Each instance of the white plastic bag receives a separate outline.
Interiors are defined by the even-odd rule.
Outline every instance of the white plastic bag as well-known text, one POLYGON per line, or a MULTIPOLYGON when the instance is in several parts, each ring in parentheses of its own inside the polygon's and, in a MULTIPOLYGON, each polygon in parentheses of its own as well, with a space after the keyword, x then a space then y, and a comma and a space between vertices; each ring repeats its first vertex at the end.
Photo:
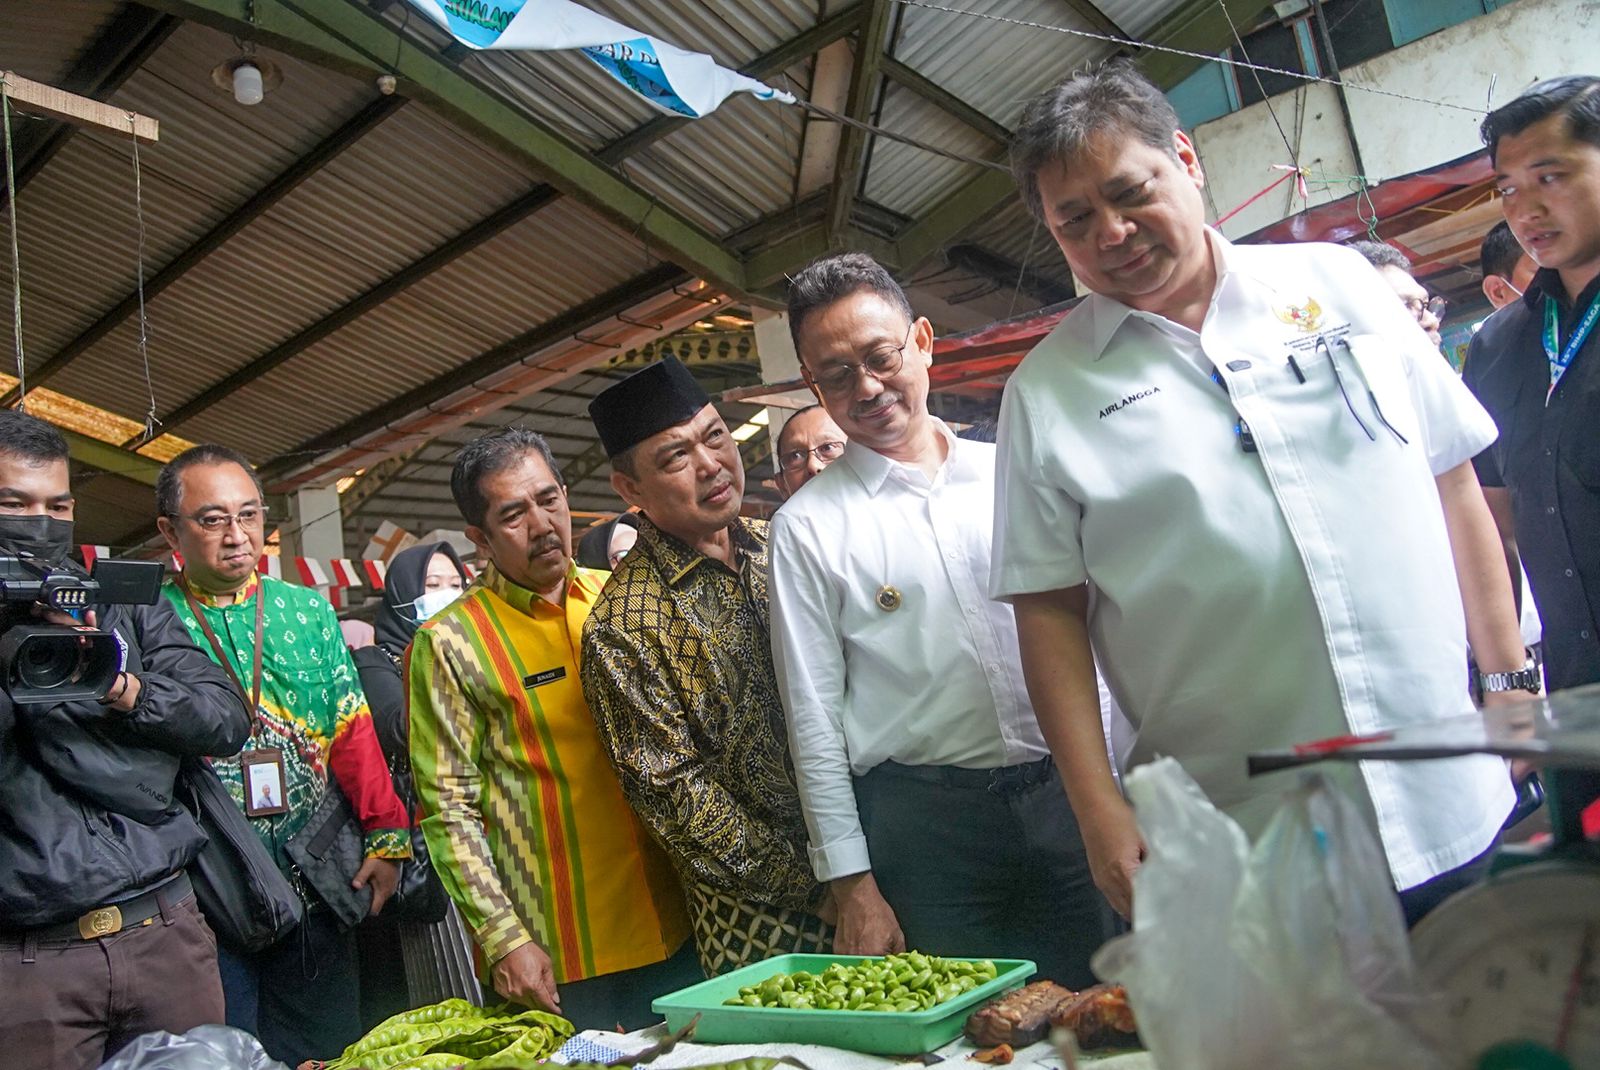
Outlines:
POLYGON ((1159 1066, 1198 1070, 1236 1070, 1241 1067, 1294 1067, 1298 1070, 1342 1070, 1383 1065, 1425 1070, 1442 1065, 1408 1021, 1421 1006, 1405 926, 1380 847, 1354 804, 1316 775, 1289 796, 1252 851, 1238 825, 1216 809, 1174 759, 1161 759, 1130 772, 1126 782, 1149 853, 1134 880, 1134 932, 1104 947, 1093 963, 1100 977, 1126 985, 1144 1042, 1159 1066))
POLYGON ((267 1056, 256 1038, 241 1030, 221 1025, 201 1025, 181 1035, 158 1031, 141 1035, 102 1065, 99 1070, 291 1070, 286 1065, 267 1056))

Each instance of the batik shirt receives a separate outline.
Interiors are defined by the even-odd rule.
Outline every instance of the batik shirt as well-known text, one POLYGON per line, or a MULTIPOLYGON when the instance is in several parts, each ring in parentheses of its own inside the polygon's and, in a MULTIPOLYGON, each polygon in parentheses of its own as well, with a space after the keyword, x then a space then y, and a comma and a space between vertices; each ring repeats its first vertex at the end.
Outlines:
POLYGON ((410 646, 406 673, 413 767, 431 859, 489 966, 532 939, 549 953, 558 984, 661 962, 681 947, 689 934, 682 890, 665 857, 627 806, 580 689, 578 652, 580 632, 607 574, 573 567, 561 607, 510 581, 492 567, 455 602, 425 623, 410 646))
POLYGON ((811 914, 825 897, 807 860, 807 836, 795 783, 768 636, 766 523, 737 520, 731 529, 737 569, 705 556, 640 517, 638 542, 608 583, 583 631, 583 687, 630 804, 671 855, 688 891, 702 965, 713 974, 781 951, 815 951, 826 946, 825 928, 811 914))
MULTIPOLYGON (((371 716, 332 607, 312 590, 253 574, 231 604, 222 605, 198 590, 190 589, 239 682, 248 690, 252 687, 256 598, 264 598, 262 684, 258 715, 244 753, 267 747, 279 749, 284 760, 287 813, 250 821, 286 872, 290 864, 283 846, 304 826, 322 800, 331 774, 346 796, 363 829, 367 856, 399 860, 410 856, 409 820, 396 794, 372 724, 371 716)), ((182 575, 165 583, 164 592, 197 647, 215 661, 217 657, 184 593, 182 575)), ((240 758, 212 759, 212 766, 242 809, 246 793, 240 758)))

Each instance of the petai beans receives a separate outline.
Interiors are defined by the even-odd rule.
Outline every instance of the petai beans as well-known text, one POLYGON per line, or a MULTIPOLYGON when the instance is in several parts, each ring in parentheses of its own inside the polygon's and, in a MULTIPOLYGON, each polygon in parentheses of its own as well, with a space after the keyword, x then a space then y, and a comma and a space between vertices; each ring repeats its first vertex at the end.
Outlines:
POLYGON ((348 1048, 338 1058, 326 1064, 325 1070, 437 1070, 465 1065, 489 1070, 503 1059, 520 1067, 548 1058, 575 1030, 570 1022, 559 1016, 510 1004, 481 1009, 462 999, 452 999, 390 1017, 348 1048))

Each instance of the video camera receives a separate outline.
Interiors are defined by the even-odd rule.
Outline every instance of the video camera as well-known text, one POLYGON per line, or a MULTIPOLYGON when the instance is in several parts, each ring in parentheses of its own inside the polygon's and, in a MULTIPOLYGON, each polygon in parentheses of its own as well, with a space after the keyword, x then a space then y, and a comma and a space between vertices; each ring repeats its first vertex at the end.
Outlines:
POLYGON ((159 598, 165 567, 161 561, 97 560, 91 573, 68 561, 52 567, 0 550, 0 686, 17 704, 52 704, 65 701, 104 698, 114 682, 123 662, 119 639, 108 630, 41 623, 33 613, 36 602, 77 617, 91 606, 119 604, 154 604, 159 598))

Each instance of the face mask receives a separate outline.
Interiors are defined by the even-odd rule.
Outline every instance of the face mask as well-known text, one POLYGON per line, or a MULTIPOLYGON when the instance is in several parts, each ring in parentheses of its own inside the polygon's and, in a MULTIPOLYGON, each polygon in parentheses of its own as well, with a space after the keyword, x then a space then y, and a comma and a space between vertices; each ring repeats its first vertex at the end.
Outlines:
POLYGON ((420 623, 429 619, 459 598, 462 592, 452 588, 442 588, 426 592, 412 603, 416 620, 420 623))
POLYGON ((61 565, 71 554, 74 526, 73 521, 42 515, 0 515, 0 551, 12 554, 36 566, 55 568, 61 565))

